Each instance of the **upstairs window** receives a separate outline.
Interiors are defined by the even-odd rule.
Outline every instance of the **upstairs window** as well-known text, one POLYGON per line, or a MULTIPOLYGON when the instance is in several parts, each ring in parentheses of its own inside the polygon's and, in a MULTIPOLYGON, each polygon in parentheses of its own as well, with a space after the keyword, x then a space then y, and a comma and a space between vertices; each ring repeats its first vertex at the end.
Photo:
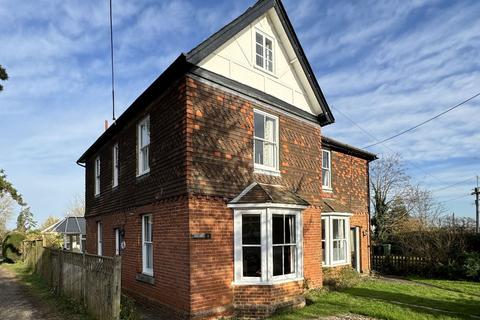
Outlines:
POLYGON ((255 109, 254 116, 254 165, 256 169, 271 171, 278 171, 278 155, 279 151, 278 142, 278 118, 255 109))
POLYGON ((330 151, 326 150, 322 150, 322 185, 324 189, 332 189, 331 182, 331 155, 330 151))
POLYGON ((269 72, 273 73, 274 68, 273 63, 273 39, 260 32, 256 31, 255 40, 255 62, 257 66, 269 72))
POLYGON ((95 159, 94 166, 95 179, 94 192, 95 196, 101 195, 100 194, 100 180, 101 176, 100 169, 101 166, 100 157, 98 157, 95 159))
POLYGON ((113 175, 112 187, 114 187, 118 186, 119 170, 119 146, 120 145, 116 144, 115 145, 113 148, 113 153, 112 157, 113 161, 112 160, 113 166, 113 172, 112 177, 113 175))
POLYGON ((150 120, 148 116, 138 124, 138 166, 137 171, 138 169, 138 175, 142 175, 150 171, 149 158, 150 132, 150 120))

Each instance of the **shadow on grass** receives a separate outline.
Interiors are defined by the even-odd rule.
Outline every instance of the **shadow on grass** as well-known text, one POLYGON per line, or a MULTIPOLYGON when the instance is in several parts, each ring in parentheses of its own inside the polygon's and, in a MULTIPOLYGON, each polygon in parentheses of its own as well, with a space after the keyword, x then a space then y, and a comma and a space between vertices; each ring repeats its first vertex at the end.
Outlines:
POLYGON ((460 299, 449 297, 448 300, 438 299, 433 299, 429 297, 387 291, 375 289, 355 287, 346 290, 342 292, 353 297, 371 298, 378 299, 386 303, 390 303, 398 305, 402 307, 414 310, 414 312, 435 315, 442 314, 457 317, 455 318, 465 319, 480 318, 479 300, 474 300, 460 299))

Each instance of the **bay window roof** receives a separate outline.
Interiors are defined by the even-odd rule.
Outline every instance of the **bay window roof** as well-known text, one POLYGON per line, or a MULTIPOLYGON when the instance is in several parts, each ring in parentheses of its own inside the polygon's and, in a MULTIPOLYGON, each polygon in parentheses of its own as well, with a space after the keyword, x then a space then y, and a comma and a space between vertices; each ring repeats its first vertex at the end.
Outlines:
POLYGON ((263 183, 254 182, 242 191, 237 197, 232 200, 229 204, 264 204, 268 203, 275 204, 285 204, 301 206, 309 206, 309 203, 299 195, 285 187, 280 185, 263 184, 263 183))

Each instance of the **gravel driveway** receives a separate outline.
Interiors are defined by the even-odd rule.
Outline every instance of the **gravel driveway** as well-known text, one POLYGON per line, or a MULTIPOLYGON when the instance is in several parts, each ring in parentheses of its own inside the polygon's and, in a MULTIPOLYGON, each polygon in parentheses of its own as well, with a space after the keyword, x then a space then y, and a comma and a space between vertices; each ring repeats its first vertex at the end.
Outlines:
POLYGON ((24 285, 22 285, 12 272, 0 266, 0 319, 5 320, 58 320, 63 319, 53 312, 46 306, 42 305, 42 302, 36 300, 24 285))

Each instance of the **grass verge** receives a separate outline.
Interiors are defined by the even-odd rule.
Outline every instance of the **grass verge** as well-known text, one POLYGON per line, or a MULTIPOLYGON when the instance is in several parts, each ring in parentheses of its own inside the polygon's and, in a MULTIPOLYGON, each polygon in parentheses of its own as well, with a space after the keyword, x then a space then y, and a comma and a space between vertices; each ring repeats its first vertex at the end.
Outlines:
POLYGON ((76 320, 95 320, 92 316, 88 314, 85 308, 77 302, 62 296, 55 295, 42 279, 37 275, 33 273, 27 268, 25 264, 21 262, 18 262, 14 264, 1 264, 0 268, 4 268, 13 272, 28 289, 31 294, 43 305, 47 308, 65 319, 76 320))
POLYGON ((423 319, 480 319, 480 283, 462 282, 437 281, 435 287, 412 282, 411 283, 387 281, 372 279, 363 282, 354 287, 336 292, 331 292, 324 290, 310 294, 308 298, 310 302, 307 307, 288 313, 280 314, 272 318, 276 320, 286 320, 309 319, 325 316, 353 313, 383 319, 396 319, 400 320, 423 319))

